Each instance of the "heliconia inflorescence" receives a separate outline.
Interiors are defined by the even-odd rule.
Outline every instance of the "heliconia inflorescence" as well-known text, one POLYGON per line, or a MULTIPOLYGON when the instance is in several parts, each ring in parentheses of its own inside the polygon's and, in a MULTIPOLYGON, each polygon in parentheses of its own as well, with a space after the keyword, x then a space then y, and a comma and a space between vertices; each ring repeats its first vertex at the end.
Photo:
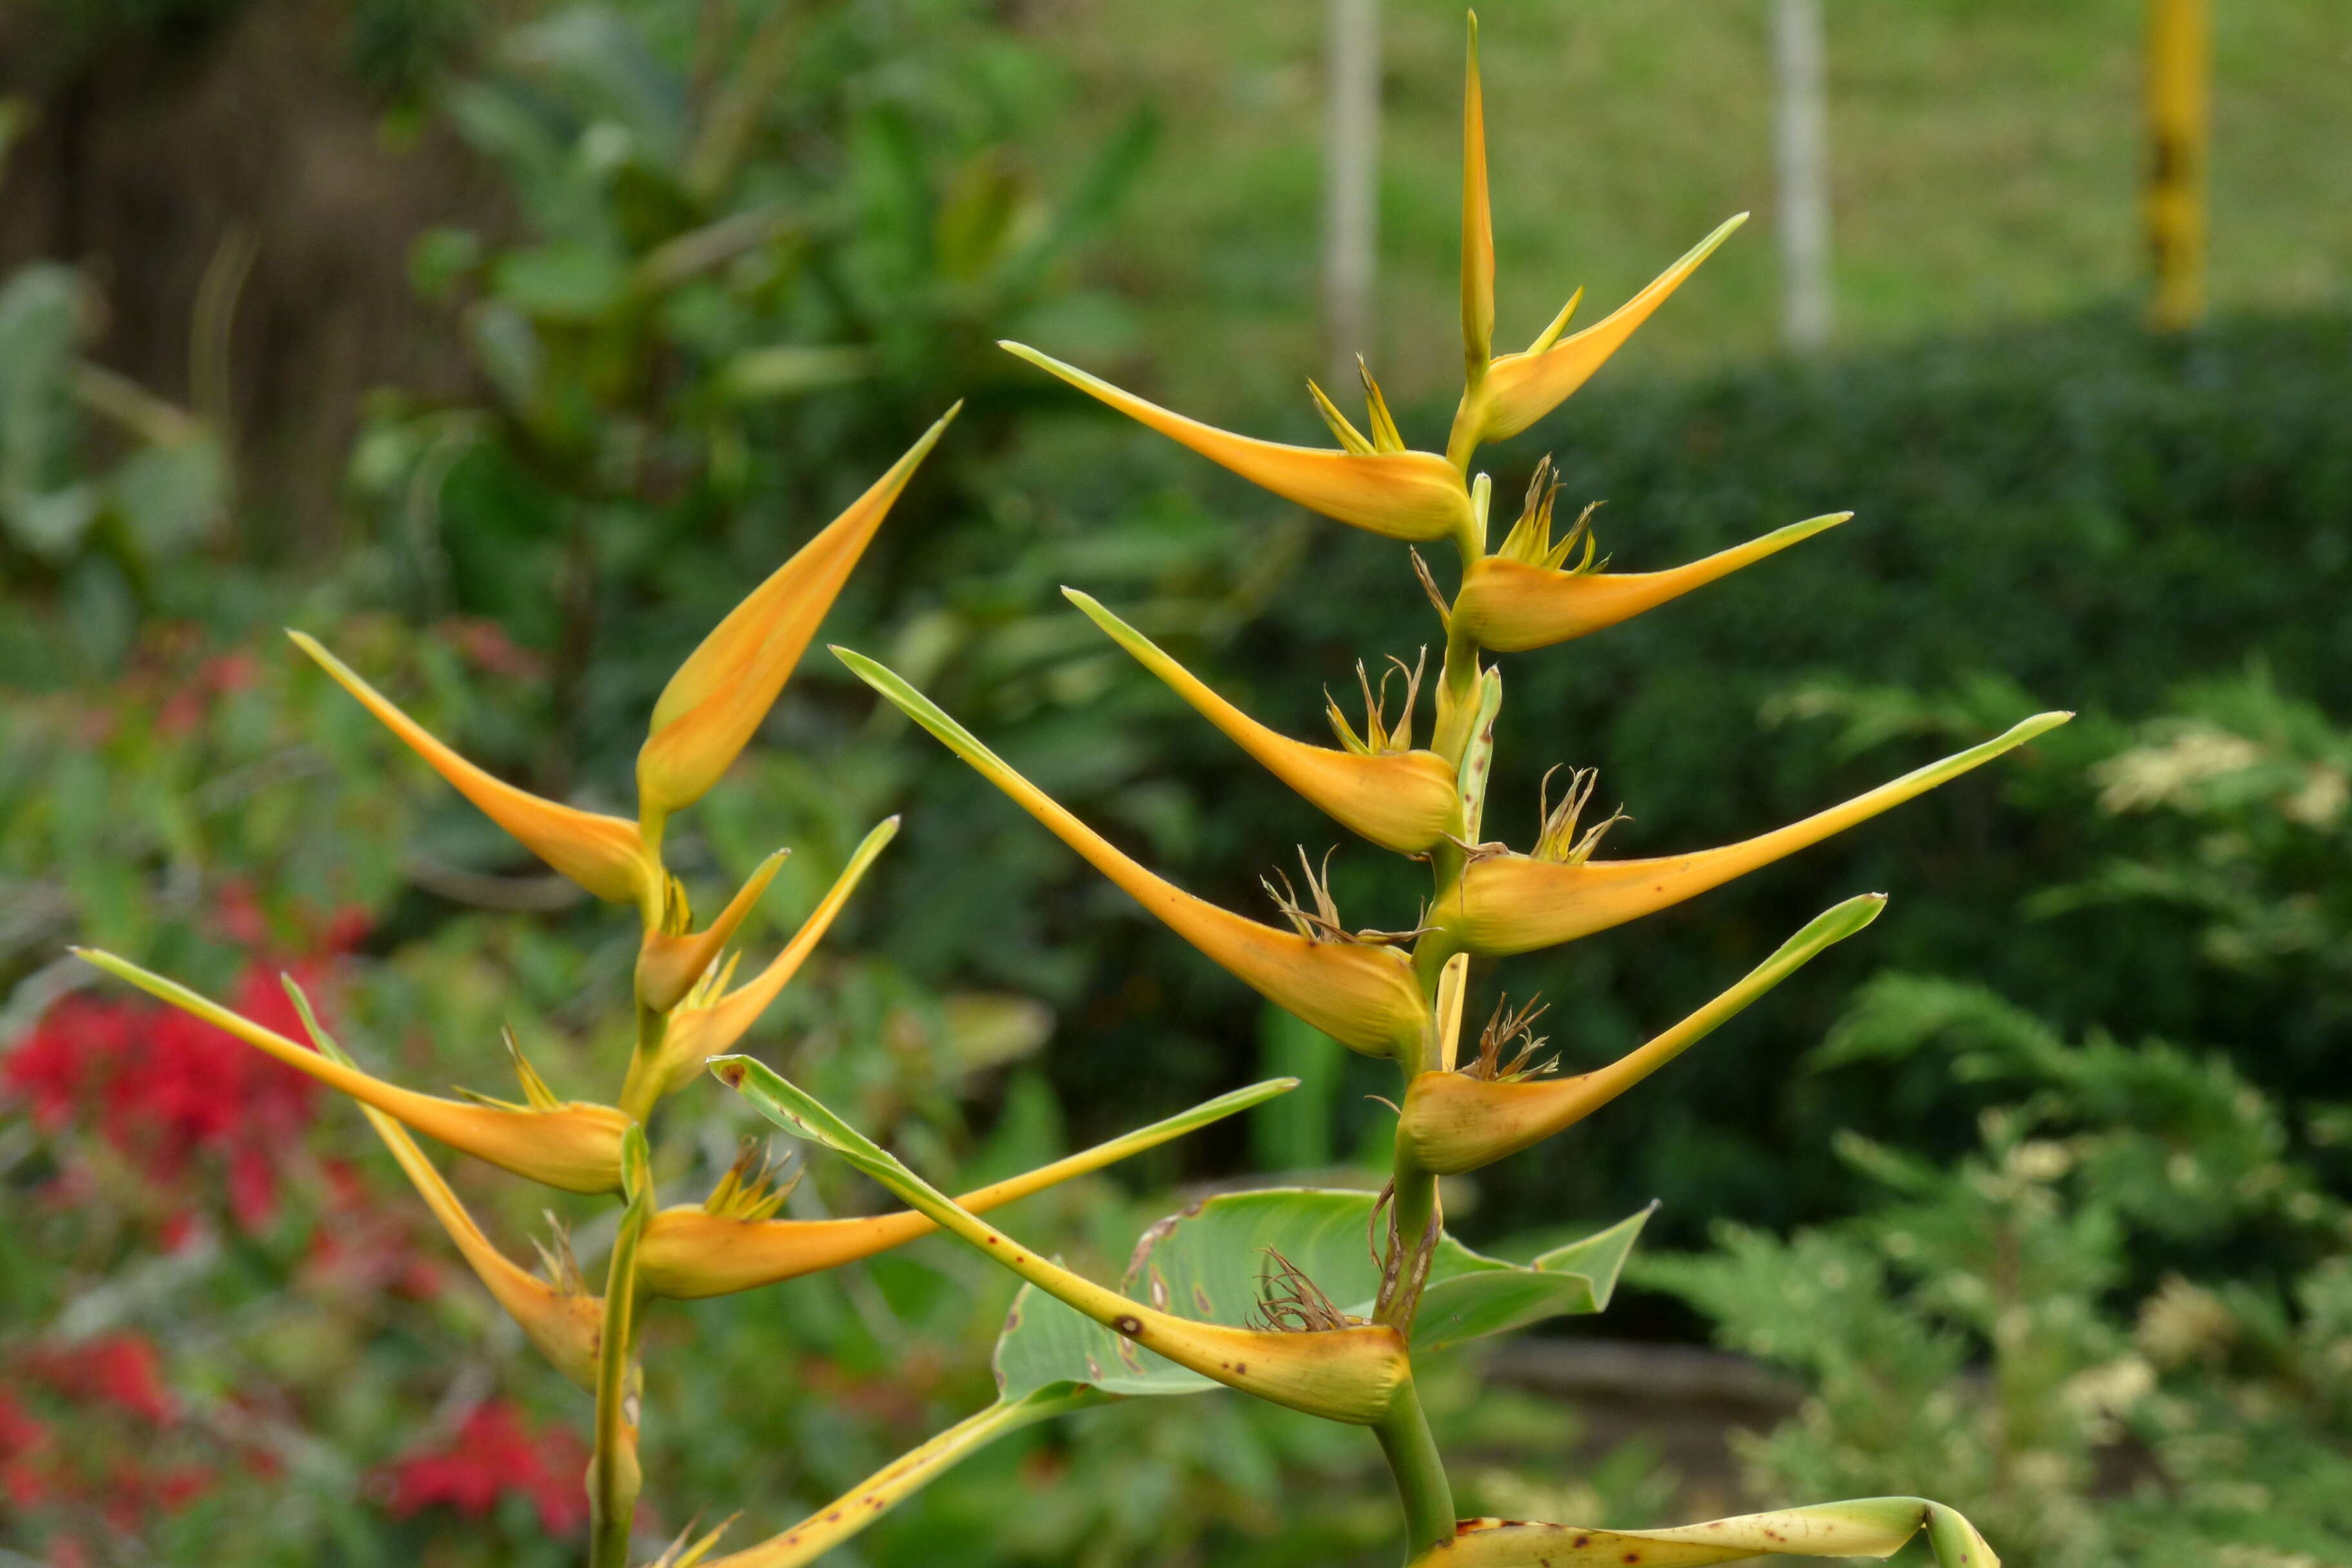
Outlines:
MULTIPOLYGON (((1530 1027, 1541 1007, 1497 1008, 1471 1060, 1460 1047, 1467 962, 1549 949, 1664 909, 1802 849, 2031 741, 2069 716, 2053 712, 1805 819, 1725 847, 1625 860, 1599 853, 1613 822, 1582 822, 1595 778, 1579 771, 1526 850, 1479 839, 1504 689, 1486 655, 1528 652, 1600 633, 1838 526, 1852 514, 1831 511, 1676 567, 1621 573, 1598 553, 1590 507, 1562 529, 1548 461, 1498 547, 1488 545, 1489 477, 1471 471, 1478 447, 1527 430, 1578 389, 1745 219, 1731 217, 1616 311, 1572 334, 1573 298, 1523 353, 1495 355, 1495 261, 1474 16, 1465 91, 1462 288, 1465 386, 1443 454, 1411 446, 1368 368, 1361 428, 1311 381, 1307 392, 1339 444, 1331 449, 1287 446, 1214 428, 1021 343, 1006 350, 1265 489, 1337 521, 1412 545, 1454 542, 1462 573, 1450 601, 1415 556, 1444 647, 1425 745, 1414 741, 1423 666, 1391 661, 1402 681, 1402 710, 1366 674, 1362 731, 1331 702, 1337 747, 1308 744, 1264 725, 1093 596, 1063 591, 1097 626, 1296 795, 1370 845, 1428 862, 1434 886, 1408 930, 1353 930, 1343 923, 1316 859, 1300 850, 1304 891, 1279 871, 1265 885, 1289 931, 1198 900, 1146 868, 1008 764, 938 704, 875 658, 836 647, 848 668, 1203 955, 1295 1016, 1353 1049, 1397 1062, 1402 1087, 1376 1291, 1352 1309, 1277 1249, 1260 1283, 1259 1317, 1247 1325, 1217 1319, 1204 1293, 1192 1314, 1096 1284, 1037 1255, 930 1187, 798 1088, 748 1058, 715 1062, 718 1074, 778 1124, 840 1154, 940 1226, 1129 1347, 1193 1373, 1296 1409, 1373 1427, 1397 1477, 1415 1563, 1711 1562, 1765 1551, 1884 1554, 1923 1528, 1946 1568, 1991 1568, 1993 1557, 1958 1515, 1913 1500, 1868 1500, 1669 1531, 1607 1535, 1564 1526, 1461 1527, 1412 1386, 1411 1349, 1432 1311, 1456 1324, 1476 1311, 1446 1266, 1440 1178, 1475 1170, 1565 1131, 1661 1068, 1826 948, 1868 927, 1887 901, 1874 892, 1830 908, 1722 994, 1614 1064, 1552 1077, 1530 1027)), ((817 1518, 726 1563, 788 1568, 838 1540, 817 1518)), ((1068 1364, 1073 1386, 1126 1387, 1098 1374, 1103 1348, 1068 1364)))
POLYGON ((1590 507, 1562 528, 1548 462, 1499 546, 1489 548, 1490 477, 1471 470, 1479 446, 1526 431, 1580 388, 1744 220, 1727 219, 1615 312, 1571 334, 1578 293, 1521 353, 1495 355, 1496 268, 1475 15, 1465 74, 1461 273, 1465 387, 1442 452, 1411 447, 1368 368, 1362 429, 1310 381, 1335 448, 1287 446, 1213 428, 1018 343, 1007 351, 1277 496, 1341 523, 1412 546, 1454 542, 1461 574, 1449 601, 1416 552, 1411 564, 1440 616, 1427 739, 1417 740, 1424 663, 1394 658, 1378 683, 1361 668, 1362 730, 1327 695, 1336 747, 1305 742, 1261 724, 1093 596, 1066 588, 1075 607, 1266 771, 1352 835, 1430 867, 1431 894, 1402 930, 1349 929, 1312 856, 1265 880, 1280 924, 1202 900, 1146 868, 1011 767, 948 712, 877 659, 835 647, 845 665, 1213 964, 1348 1048, 1395 1062, 1401 1078, 1391 1181, 1381 1196, 1284 1190, 1227 1195, 1154 1226, 1120 1289, 1097 1283, 977 1216, 1268 1099, 1294 1080, 1258 1084, 1023 1175, 950 1198, 787 1079, 734 1048, 806 959, 897 828, 895 816, 871 831, 794 937, 746 982, 728 949, 782 860, 773 854, 702 928, 661 854, 667 822, 714 787, 753 736, 866 545, 948 423, 947 418, 719 623, 662 690, 638 758, 635 821, 536 797, 468 763, 310 637, 295 642, 488 817, 592 895, 638 910, 634 1048, 614 1105, 558 1100, 509 1037, 524 1102, 445 1100, 400 1088, 359 1068, 295 994, 311 1041, 294 1041, 110 953, 88 959, 356 1100, 482 1283, 560 1371, 594 1393, 596 1445, 588 1477, 593 1568, 623 1568, 638 1485, 641 1312, 650 1301, 738 1292, 830 1268, 943 1230, 1024 1281, 996 1355, 1000 1398, 797 1525, 744 1550, 716 1556, 720 1531, 681 1532, 657 1568, 796 1568, 837 1546, 947 1467, 1005 1432, 1104 1400, 1225 1388, 1374 1433, 1398 1484, 1412 1564, 1703 1563, 1762 1553, 1885 1556, 1923 1532, 1942 1568, 1999 1568, 1990 1549, 1958 1513, 1916 1498, 1861 1499, 1642 1532, 1457 1518, 1413 1381, 1412 1352, 1603 1306, 1644 1215, 1519 1266, 1478 1257, 1444 1232, 1441 1184, 1561 1133, 1655 1073, 1825 949, 1872 924, 1887 900, 1864 893, 1829 908, 1722 994, 1616 1062, 1563 1076, 1538 1056, 1540 1004, 1498 1005, 1470 1054, 1462 1047, 1470 963, 1549 949, 1662 910, 1790 855, 2028 742, 2070 716, 2051 712, 1814 816, 1727 847, 1631 859, 1600 855, 1615 817, 1586 823, 1595 775, 1578 770, 1525 850, 1480 839, 1503 700, 1502 671, 1486 660, 1599 634, 1848 521, 1831 511, 1679 566, 1619 573, 1598 552, 1590 507), (905 1211, 816 1222, 779 1216, 790 1184, 751 1147, 699 1203, 657 1205, 646 1123, 706 1065, 765 1118, 882 1184, 905 1211), (541 1183, 622 1200, 601 1294, 582 1279, 560 1234, 534 1276, 489 1242, 410 1135, 413 1131, 541 1183))

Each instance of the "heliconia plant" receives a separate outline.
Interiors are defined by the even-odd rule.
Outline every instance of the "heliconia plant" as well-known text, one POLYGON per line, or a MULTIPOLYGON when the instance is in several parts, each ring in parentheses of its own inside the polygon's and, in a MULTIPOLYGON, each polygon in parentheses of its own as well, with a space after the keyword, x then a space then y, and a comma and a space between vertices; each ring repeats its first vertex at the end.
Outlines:
MULTIPOLYGON (((594 1396, 593 1447, 586 1479, 593 1568, 625 1568, 639 1484, 640 1312, 647 1303, 746 1291, 873 1256, 936 1229, 936 1218, 920 1210, 824 1221, 777 1217, 792 1184, 768 1159, 749 1148, 699 1203, 656 1205, 646 1131, 660 1101, 700 1078, 705 1060, 732 1048, 793 976, 898 829, 895 817, 871 830, 797 932, 755 976, 738 984, 731 941, 781 864, 783 851, 768 857, 715 917, 698 930, 685 889, 662 862, 663 826, 712 787, 750 742, 877 529, 956 412, 951 408, 891 469, 723 619, 673 677, 656 704, 638 763, 639 814, 635 822, 543 799, 495 778, 443 743, 312 638, 293 631, 293 641, 483 812, 555 869, 600 899, 635 908, 644 927, 634 967, 635 1045, 610 1104, 559 1100, 508 1032, 505 1039, 523 1100, 424 1094, 366 1072, 325 1029, 299 985, 284 982, 308 1039, 294 1039, 110 952, 78 950, 87 961, 353 1099, 485 1288, 557 1370, 594 1396), (582 1276, 562 1232, 541 1249, 541 1269, 525 1269, 486 1236, 415 1139, 416 1133, 554 1189, 613 1196, 623 1205, 601 1292, 582 1276)), ((1108 1165, 1257 1104, 1295 1085, 1282 1079, 1242 1089, 1109 1142, 961 1196, 957 1213, 982 1212, 1108 1165)))
POLYGON ((1477 1254, 1445 1232, 1442 1184, 1563 1132, 1658 1070, 1822 951, 1869 926, 1887 900, 1864 893, 1828 908, 1717 997, 1612 1064, 1565 1078, 1538 1058, 1538 1006, 1500 1006, 1465 1049, 1468 964, 1550 948, 1662 910, 1800 850, 2027 742, 2071 716, 2050 712, 1836 806, 1738 844, 1661 857, 1609 860, 1598 853, 1615 818, 1586 823, 1595 777, 1577 771, 1526 849, 1484 839, 1481 827, 1504 693, 1496 654, 1532 651, 1600 632, 1846 521, 1830 512, 1666 571, 1615 572, 1598 553, 1589 509, 1559 532, 1548 463, 1499 546, 1490 546, 1492 483, 1471 467, 1480 446, 1528 429, 1574 393, 1743 220, 1731 218, 1602 321, 1570 333, 1580 293, 1522 353, 1495 354, 1495 268, 1474 15, 1465 80, 1462 287, 1465 386, 1443 452, 1410 447, 1368 370, 1366 430, 1308 383, 1338 447, 1306 448, 1232 434, 1170 411, 1019 343, 1004 348, 1282 498, 1408 547, 1452 541, 1462 570, 1450 600, 1416 549, 1410 560, 1443 634, 1425 742, 1417 731, 1424 666, 1396 664, 1403 691, 1364 677, 1362 729, 1330 703, 1336 747, 1294 740, 1257 722, 1095 598, 1066 588, 1073 605, 1262 766, 1351 834, 1429 866, 1431 894, 1407 930, 1349 929, 1314 859, 1267 880, 1280 925, 1195 898, 1145 867, 1037 788, 901 676, 846 647, 840 659, 1200 952, 1310 1026, 1400 1072, 1391 1173, 1381 1194, 1287 1188, 1221 1194, 1151 1226, 1117 1289, 1089 1279, 978 1217, 988 1210, 1266 1100, 1295 1080, 1263 1082, 1021 1176, 954 1198, 938 1189, 789 1079, 732 1047, 791 979, 897 827, 877 826, 798 933, 756 977, 737 984, 730 943, 782 858, 772 856, 706 926, 662 860, 665 824, 714 786, 755 732, 863 551, 948 419, 720 622, 661 692, 638 763, 635 821, 531 796, 465 761, 309 637, 295 642, 476 805, 566 878, 639 915, 635 1046, 611 1105, 559 1101, 509 1038, 523 1102, 431 1097, 375 1078, 346 1054, 289 981, 308 1040, 292 1039, 110 953, 85 958, 355 1099, 469 1265, 548 1360, 595 1398, 589 1490, 592 1568, 625 1565, 639 1482, 640 1312, 654 1301, 738 1292, 844 1264, 939 1229, 1021 1279, 994 1358, 999 1397, 782 1533, 720 1556, 721 1531, 681 1533, 656 1568, 795 1568, 842 1543, 954 1463, 1004 1434, 1092 1404, 1225 1388, 1371 1433, 1395 1478, 1412 1568, 1699 1564, 1761 1554, 1886 1557, 1923 1531, 1941 1568, 1999 1568, 1990 1548, 1958 1512, 1917 1497, 1813 1504, 1656 1531, 1456 1517, 1450 1481, 1414 1386, 1415 1356, 1605 1306, 1647 1211, 1518 1266, 1477 1254), (698 1205, 656 1205, 647 1137, 659 1104, 708 1068, 775 1125, 840 1157, 908 1206, 869 1219, 779 1219, 784 1191, 767 1158, 749 1152, 698 1205), (476 1226, 412 1132, 553 1187, 613 1197, 622 1207, 599 1295, 559 1240, 536 1274, 513 1262, 476 1226))

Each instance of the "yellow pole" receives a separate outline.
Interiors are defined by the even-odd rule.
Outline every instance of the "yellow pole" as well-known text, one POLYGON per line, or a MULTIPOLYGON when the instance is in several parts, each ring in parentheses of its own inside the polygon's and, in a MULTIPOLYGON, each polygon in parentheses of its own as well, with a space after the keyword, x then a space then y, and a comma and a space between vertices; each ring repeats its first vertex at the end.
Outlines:
POLYGON ((2211 62, 2210 0, 2148 0, 2146 101, 2150 146, 2149 179, 2145 205, 2147 239, 2155 280, 2148 320, 2158 331, 2180 331, 2196 324, 2206 308, 2206 201, 2211 62))

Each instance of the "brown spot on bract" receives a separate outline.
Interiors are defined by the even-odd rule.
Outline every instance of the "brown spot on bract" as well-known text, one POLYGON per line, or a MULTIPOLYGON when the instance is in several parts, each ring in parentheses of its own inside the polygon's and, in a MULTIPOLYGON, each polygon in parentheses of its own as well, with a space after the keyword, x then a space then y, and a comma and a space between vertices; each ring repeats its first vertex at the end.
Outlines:
POLYGON ((1622 1561, 1627 1563, 1637 1563, 1641 1562, 1641 1554, 1637 1552, 1628 1552, 1622 1555, 1622 1561))
POLYGON ((827 1514, 826 1518, 829 1522, 834 1521, 838 1521, 841 1517, 840 1511, 836 1510, 827 1514))
POLYGON ((1246 1374, 1247 1369, 1245 1363, 1238 1363, 1234 1364, 1234 1370, 1237 1375, 1246 1374))
POLYGON ((1140 1335, 1142 1326, 1138 1319, 1130 1315, 1121 1317, 1115 1321, 1113 1327, 1120 1333, 1133 1338, 1140 1335))
POLYGON ((1572 1547, 1580 1549, 1590 1544, 1590 1537, 1586 1535, 1578 1535, 1571 1543, 1572 1547))

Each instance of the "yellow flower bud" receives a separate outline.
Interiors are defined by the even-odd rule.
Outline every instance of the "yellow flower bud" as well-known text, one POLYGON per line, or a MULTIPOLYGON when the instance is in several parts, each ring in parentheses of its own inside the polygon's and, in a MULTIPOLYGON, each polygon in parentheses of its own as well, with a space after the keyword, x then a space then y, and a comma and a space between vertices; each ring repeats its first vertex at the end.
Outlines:
MULTIPOLYGON (((643 935, 635 976, 639 1003, 656 1012, 667 1013, 676 1006, 700 980, 751 911, 790 853, 781 848, 763 860, 710 925, 700 932, 672 933, 658 928, 648 928, 643 935)), ((681 894, 671 892, 672 912, 687 917, 681 894)))
POLYGON ((425 1095, 383 1081, 352 1066, 326 1057, 112 953, 78 947, 70 950, 86 961, 243 1040, 297 1070, 453 1147, 532 1180, 567 1191, 593 1194, 618 1190, 621 1139, 630 1121, 612 1107, 581 1102, 557 1102, 532 1073, 525 1073, 524 1089, 531 1103, 523 1107, 488 1100, 475 1104, 425 1095))
POLYGON ((674 674, 656 705, 636 766, 641 816, 652 838, 661 818, 699 798, 726 771, 761 724, 872 537, 908 482, 961 407, 960 403, 940 420, 869 489, 733 609, 674 674))
POLYGON ((1454 770, 1433 752, 1409 749, 1361 754, 1299 742, 1266 728, 1225 700, 1145 637, 1082 592, 1066 587, 1064 594, 1121 646, 1210 721, 1294 791, 1347 827, 1380 846, 1402 853, 1415 853, 1432 847, 1460 819, 1458 791, 1454 770))
POLYGON ((1007 342, 1000 345, 1261 487, 1318 513, 1386 537, 1416 542, 1468 537, 1478 526, 1461 472, 1437 454, 1418 451, 1338 450, 1302 447, 1260 440, 1226 432, 1173 413, 1023 345, 1007 342))
POLYGON ((1466 1173, 1530 1146, 1580 1121, 1655 1071, 1748 1005, 1818 952, 1869 925, 1885 905, 1885 894, 1870 894, 1849 900, 1819 916, 1741 981, 1664 1033, 1604 1068, 1571 1078, 1483 1078, 1468 1072, 1435 1071, 1417 1074, 1408 1086, 1398 1133, 1399 1146, 1421 1170, 1442 1175, 1466 1173))
POLYGON ((1523 431, 1574 393, 1748 216, 1744 212, 1726 221, 1622 306, 1597 324, 1571 335, 1561 337, 1580 292, 1524 353, 1496 356, 1464 395, 1449 437, 1448 455, 1459 468, 1480 444, 1502 440, 1523 431))
POLYGON ((551 802, 500 781, 452 751, 305 633, 289 630, 289 637, 483 813, 562 874, 601 900, 651 908, 661 889, 660 868, 632 822, 551 802))
POLYGON ((1321 941, 1269 927, 1191 896, 1142 868, 1006 764, 928 699, 887 668, 851 650, 833 649, 854 672, 956 752, 1179 935, 1268 999, 1339 1041, 1364 1054, 1415 1061, 1424 1058, 1430 1028, 1428 1011, 1407 956, 1391 946, 1343 941, 1321 941))
POLYGON ((1935 787, 2066 721, 2072 714, 2053 711, 2026 720, 1997 738, 1920 769, 1828 810, 1739 844, 1682 855, 1621 861, 1576 860, 1559 862, 1513 853, 1479 856, 1468 863, 1455 889, 1429 913, 1428 922, 1444 929, 1454 948, 1486 957, 1516 954, 1570 942, 1677 903, 1805 847, 1935 787))
POLYGON ((1850 519, 1852 512, 1839 512, 1801 521, 1677 568, 1652 573, 1613 573, 1603 570, 1564 571, 1498 554, 1483 557, 1468 567, 1451 611, 1451 624, 1473 637, 1482 647, 1498 652, 1519 652, 1552 646, 1614 626, 1850 519))

